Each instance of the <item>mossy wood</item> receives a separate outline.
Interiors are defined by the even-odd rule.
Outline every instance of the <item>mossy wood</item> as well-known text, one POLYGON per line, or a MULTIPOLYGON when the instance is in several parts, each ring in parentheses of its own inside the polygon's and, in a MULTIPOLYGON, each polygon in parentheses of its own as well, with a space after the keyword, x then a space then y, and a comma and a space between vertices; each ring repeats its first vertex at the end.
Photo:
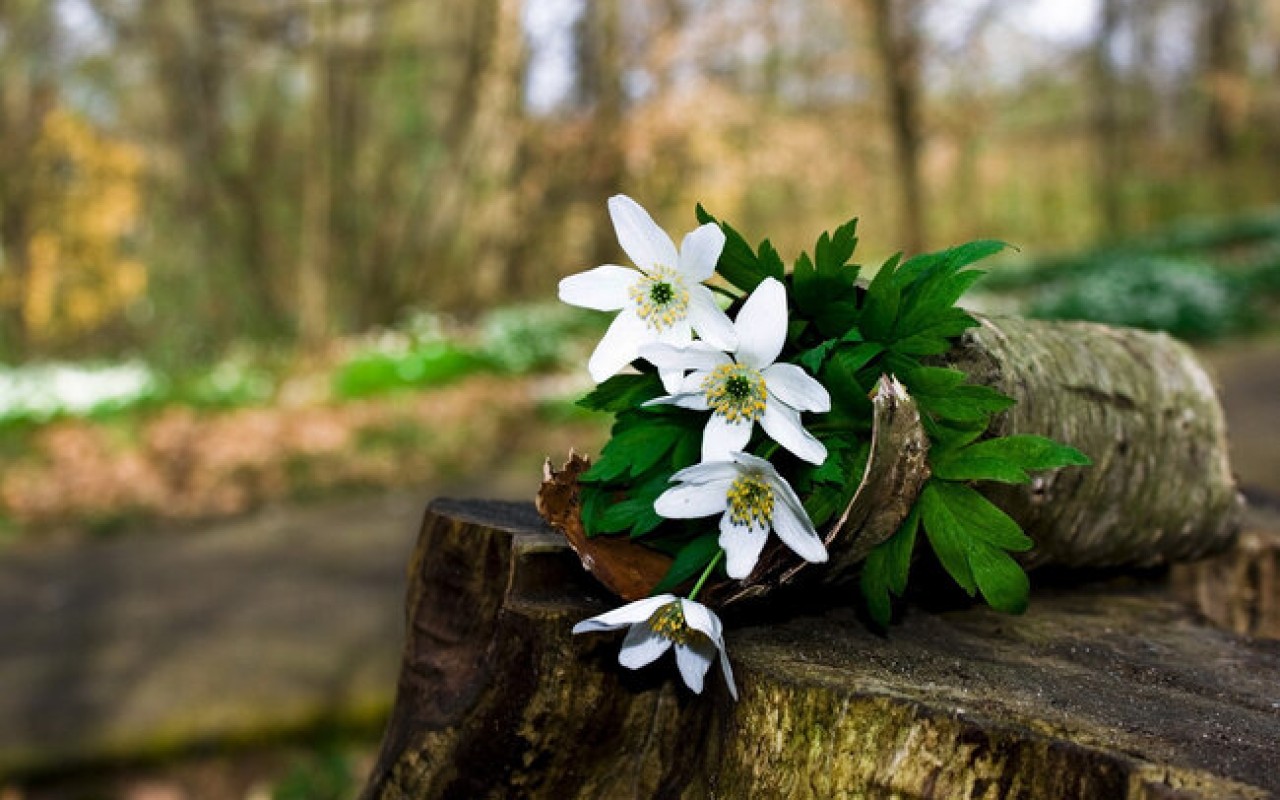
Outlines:
POLYGON ((1027 614, 1015 618, 979 606, 908 612, 887 638, 871 633, 847 606, 814 599, 807 607, 781 607, 777 598, 727 611, 727 640, 742 697, 736 704, 716 679, 701 698, 683 688, 669 659, 635 673, 616 664, 621 635, 571 636, 571 625, 616 604, 583 571, 564 541, 523 504, 439 501, 427 513, 409 572, 405 649, 395 708, 363 800, 645 798, 776 798, 885 797, 912 798, 1263 798, 1280 792, 1275 746, 1280 737, 1280 643, 1245 639, 1198 622, 1171 598, 1165 585, 1150 580, 1037 592, 1027 614))
MULTIPOLYGON (((1018 522, 1037 545, 1020 559, 1028 566, 1141 567, 1194 559, 1228 548, 1239 529, 1242 503, 1229 467, 1224 419, 1212 382, 1189 348, 1164 334, 1093 324, 978 317, 979 325, 965 334, 943 363, 964 370, 972 382, 990 386, 1015 399, 1017 405, 994 420, 990 435, 1039 434, 1076 447, 1094 460, 1090 468, 1071 467, 1036 475, 1027 485, 982 484, 982 491, 1018 522)), ((852 582, 869 550, 893 534, 905 518, 929 474, 926 439, 914 401, 897 381, 886 375, 873 393, 874 427, 871 456, 850 506, 824 534, 831 563, 815 566, 805 564, 775 540, 767 547, 754 572, 744 581, 713 586, 704 598, 715 606, 762 594, 795 580, 833 585, 852 582)), ((628 600, 647 596, 669 567, 671 560, 623 537, 585 537, 579 516, 575 479, 589 463, 576 455, 561 471, 548 470, 538 502, 543 516, 569 539, 585 567, 616 594, 628 600)))

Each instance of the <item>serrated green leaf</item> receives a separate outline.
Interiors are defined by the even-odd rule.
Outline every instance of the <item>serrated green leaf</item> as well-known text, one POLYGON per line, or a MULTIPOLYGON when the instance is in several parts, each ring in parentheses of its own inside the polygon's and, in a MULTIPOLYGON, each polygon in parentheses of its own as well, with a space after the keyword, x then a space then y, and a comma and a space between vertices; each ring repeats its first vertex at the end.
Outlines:
POLYGON ((717 533, 707 533, 701 535, 684 545, 676 555, 665 576, 654 586, 653 593, 668 592, 702 572, 720 550, 717 533))
POLYGON ((931 546, 939 561, 947 572, 970 596, 974 595, 977 587, 967 556, 967 536, 963 527, 956 519, 943 496, 937 488, 945 483, 931 479, 926 484, 918 501, 922 523, 931 546))
POLYGON ((857 373, 884 351, 884 346, 874 342, 866 342, 850 346, 841 346, 831 358, 840 364, 842 368, 850 373, 857 373))
POLYGON ((1026 610, 1029 592, 1029 581, 1023 568, 1005 552, 995 547, 980 545, 969 550, 969 565, 979 589, 989 605, 998 610, 1018 614, 1026 610))
POLYGON ((964 542, 979 540, 1006 550, 1022 552, 1031 549, 1035 544, 1025 535, 1017 523, 980 493, 968 485, 932 478, 928 485, 932 495, 934 504, 944 506, 951 520, 957 527, 957 532, 964 542))
POLYGON ((933 475, 942 479, 955 481, 976 480, 986 480, 1014 484, 1023 484, 1030 482, 1030 476, 1021 468, 1007 460, 972 455, 968 450, 962 450, 945 457, 934 459, 931 449, 931 467, 933 475))
POLYGON ((771 274, 769 270, 760 263, 760 259, 742 236, 727 223, 717 220, 699 204, 696 208, 696 216, 700 224, 712 223, 717 224, 725 234, 726 240, 717 265, 717 272, 729 283, 748 293, 754 290, 758 284, 771 274))
POLYGON ((962 370, 938 367, 919 367, 915 369, 899 373, 903 382, 912 395, 941 395, 963 384, 966 378, 965 374, 962 370))
POLYGON ((897 254, 884 263, 868 287, 860 319, 861 332, 868 341, 888 342, 892 340, 893 326, 898 314, 901 297, 901 289, 896 283, 894 277, 901 255, 897 254))
POLYGON ((881 628, 888 628, 892 614, 892 606, 889 589, 887 556, 878 547, 870 552, 862 564, 859 582, 861 592, 872 620, 881 628))
POLYGON ((967 384, 955 388, 943 395, 920 394, 915 396, 918 406, 922 412, 933 414, 943 419, 959 422, 984 422, 991 415, 1010 408, 1014 403, 1013 399, 995 390, 985 386, 967 384))
POLYGON ((971 445, 965 452, 975 457, 1000 459, 1011 463, 1026 471, 1046 470, 1069 466, 1086 466, 1092 463, 1088 456, 1075 448, 1042 436, 1019 434, 985 440, 971 445))
POLYGON ((828 339, 805 351, 795 358, 795 362, 803 367, 812 374, 819 374, 823 364, 834 347, 840 342, 836 339, 828 339))
POLYGON ((579 479, 589 482, 610 482, 627 475, 638 477, 659 462, 689 430, 677 421, 657 417, 649 421, 638 423, 631 419, 620 418, 615 424, 613 436, 602 449, 601 457, 579 479))
POLYGON ((653 373, 645 374, 626 374, 614 375, 598 385, 575 403, 579 406, 588 409, 615 413, 638 407, 645 401, 661 396, 665 393, 658 375, 653 373))
POLYGON ((768 275, 780 280, 784 278, 786 270, 784 262, 770 241, 765 238, 758 247, 757 259, 761 269, 768 275))

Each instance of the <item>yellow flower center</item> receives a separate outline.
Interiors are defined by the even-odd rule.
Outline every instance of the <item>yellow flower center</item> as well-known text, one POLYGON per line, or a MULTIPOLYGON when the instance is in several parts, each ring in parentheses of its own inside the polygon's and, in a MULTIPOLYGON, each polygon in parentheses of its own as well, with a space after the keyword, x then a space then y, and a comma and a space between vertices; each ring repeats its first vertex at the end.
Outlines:
POLYGON ((699 636, 699 632, 688 627, 683 612, 680 600, 676 600, 657 609, 646 622, 650 629, 664 638, 677 644, 687 644, 699 636))
POLYGON ((686 319, 689 301, 689 294, 679 273, 671 268, 659 266, 650 274, 644 276, 631 287, 630 296, 636 306, 636 314, 651 327, 660 331, 686 319))
POLYGON ((759 419, 765 410, 766 394, 766 382, 760 371, 743 364, 724 364, 717 367, 704 379, 701 388, 711 409, 731 422, 753 422, 759 419))
POLYGON ((770 525, 774 507, 774 493, 770 485, 760 477, 753 475, 742 475, 733 482, 728 491, 728 511, 731 521, 736 525, 747 525, 753 527, 764 527, 770 525))

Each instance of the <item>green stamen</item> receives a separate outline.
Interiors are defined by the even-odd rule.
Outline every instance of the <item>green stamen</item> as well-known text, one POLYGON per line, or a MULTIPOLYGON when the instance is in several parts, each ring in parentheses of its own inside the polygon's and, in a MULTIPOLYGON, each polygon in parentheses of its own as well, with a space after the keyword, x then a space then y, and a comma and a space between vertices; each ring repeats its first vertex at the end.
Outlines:
POLYGON ((645 275, 630 288, 630 296, 635 303, 637 315, 651 327, 660 331, 682 321, 687 317, 689 294, 680 276, 675 270, 665 267, 657 267, 651 274, 645 275))
POLYGON ((774 495, 772 487, 760 477, 753 475, 743 475, 736 479, 731 485, 728 491, 728 511, 732 522, 736 525, 747 525, 753 527, 763 527, 771 524, 774 505, 774 495))
POLYGON ((687 644, 699 636, 699 632, 688 627, 683 612, 682 605, 678 599, 661 607, 652 614, 646 623, 650 629, 664 638, 677 644, 687 644))
POLYGON ((733 423, 756 421, 764 414, 766 399, 766 382, 760 371, 743 364, 725 364, 715 368, 703 381, 701 388, 711 409, 733 423))

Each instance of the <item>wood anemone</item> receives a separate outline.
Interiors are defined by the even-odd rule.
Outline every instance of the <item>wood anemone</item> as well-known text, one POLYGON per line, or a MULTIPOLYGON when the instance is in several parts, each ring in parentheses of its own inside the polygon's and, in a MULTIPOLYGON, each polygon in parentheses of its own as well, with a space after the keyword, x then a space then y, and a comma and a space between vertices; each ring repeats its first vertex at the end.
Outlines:
MULTIPOLYGON (((1022 558, 1026 566, 1141 567, 1194 559, 1226 549, 1239 529, 1243 504, 1230 470, 1224 418, 1210 378, 1188 347, 1164 334, 1087 323, 1051 322, 978 316, 979 325, 964 335, 942 363, 964 370, 971 380, 1013 396, 1017 405, 994 419, 991 435, 1040 434, 1074 446, 1092 457, 1092 468, 1065 468, 1037 476, 1027 485, 985 485, 982 490, 1021 525, 1037 546, 1022 558)), ((927 441, 914 400, 894 377, 884 375, 875 390, 871 453, 857 490, 847 508, 823 534, 831 560, 825 565, 808 565, 774 540, 766 548, 754 572, 743 581, 713 585, 704 596, 714 606, 759 596, 796 581, 838 585, 852 581, 869 551, 897 531, 928 477, 927 441)), ((575 453, 560 471, 547 466, 537 508, 550 525, 564 534, 586 568, 611 591, 627 601, 647 596, 666 572, 672 559, 624 537, 586 537, 580 518, 577 479, 590 462, 575 453)))

